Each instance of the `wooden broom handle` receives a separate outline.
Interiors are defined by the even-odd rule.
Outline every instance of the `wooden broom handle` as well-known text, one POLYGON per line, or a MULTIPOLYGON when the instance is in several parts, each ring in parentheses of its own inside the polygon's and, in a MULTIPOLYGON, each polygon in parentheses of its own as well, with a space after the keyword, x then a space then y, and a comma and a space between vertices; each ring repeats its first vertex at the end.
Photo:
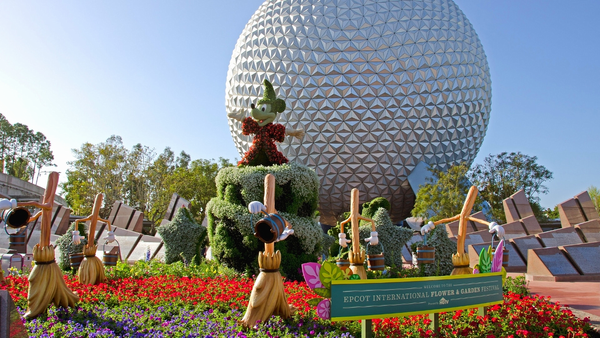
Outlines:
POLYGON ((99 214, 102 204, 103 199, 103 195, 102 193, 98 193, 95 198, 95 201, 93 207, 92 213, 90 216, 90 226, 88 236, 88 245, 93 245, 94 241, 95 232, 98 219, 99 219, 99 214))
POLYGON ((372 232, 376 231, 375 224, 373 220, 362 216, 359 213, 359 190, 355 188, 351 190, 351 202, 350 217, 340 223, 341 227, 341 233, 344 233, 344 225, 351 221, 352 231, 353 231, 352 246, 353 252, 359 252, 360 248, 360 244, 359 243, 360 239, 359 234, 359 220, 363 220, 371 222, 372 226, 372 232), (356 236, 356 242, 354 239, 356 236))
MULTIPOLYGON (((53 207, 50 205, 48 205, 41 203, 33 201, 29 201, 31 202, 18 202, 18 207, 25 207, 32 206, 41 209, 47 209, 53 207)), ((31 220, 32 219, 28 220, 31 221, 31 220)))
POLYGON ((492 223, 481 219, 479 219, 471 216, 467 218, 468 220, 485 225, 489 227, 489 225, 492 223))
MULTIPOLYGON (((275 204, 275 177, 271 174, 266 174, 264 182, 264 204, 266 208, 267 214, 276 213, 275 204)), ((265 254, 271 253, 270 254, 274 253, 274 243, 265 243, 265 254)))
POLYGON ((465 254, 464 245, 466 234, 467 225, 467 221, 469 220, 483 224, 489 225, 489 222, 474 218, 469 216, 471 212, 475 202, 478 192, 476 186, 471 186, 468 193, 466 198, 462 209, 460 214, 455 216, 437 221, 433 223, 435 227, 440 224, 451 222, 459 220, 459 228, 457 242, 457 254, 465 254))
POLYGON ((50 245, 50 236, 52 216, 52 210, 54 203, 54 199, 58 183, 59 174, 56 172, 51 172, 48 177, 47 186, 44 195, 42 204, 38 206, 42 209, 41 213, 41 225, 40 246, 45 247, 50 245))
POLYGON ((354 187, 351 191, 351 204, 350 215, 351 225, 353 233, 352 240, 352 247, 355 254, 360 252, 359 233, 359 190, 354 187))
POLYGON ((468 219, 474 205, 478 192, 477 188, 475 186, 471 186, 460 214, 459 223, 459 234, 457 244, 457 254, 461 255, 465 252, 464 248, 465 236, 466 238, 467 223, 468 219))
POLYGON ((455 215, 457 216, 453 216, 453 217, 440 220, 434 222, 433 224, 436 226, 440 224, 451 222, 458 220, 460 217, 460 215, 455 215))

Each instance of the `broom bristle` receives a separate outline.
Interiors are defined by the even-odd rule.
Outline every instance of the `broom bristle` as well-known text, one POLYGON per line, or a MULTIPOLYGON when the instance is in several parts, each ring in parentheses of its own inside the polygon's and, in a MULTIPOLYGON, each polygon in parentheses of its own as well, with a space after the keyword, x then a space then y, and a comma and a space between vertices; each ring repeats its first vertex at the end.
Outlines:
POLYGON ((79 281, 83 284, 97 284, 105 282, 106 278, 103 264, 98 257, 95 256, 97 248, 96 244, 89 246, 84 246, 83 253, 85 257, 80 266, 78 272, 79 281))
MULTIPOLYGON (((287 303, 287 298, 285 294, 281 273, 277 272, 260 272, 253 288, 247 310, 244 317, 241 322, 244 326, 249 327, 253 326, 258 320, 264 321, 273 315, 278 315, 284 318, 289 318, 291 314, 290 306, 287 303)), ((279 250, 275 253, 270 255, 266 253, 259 252, 258 262, 261 269, 271 270, 279 268, 281 260, 281 254, 279 250)))
POLYGON ((457 275, 472 274, 473 272, 472 268, 469 266, 470 262, 470 259, 468 253, 464 253, 460 254, 457 253, 452 255, 452 261, 454 268, 451 274, 452 275, 457 275))
POLYGON ((52 245, 41 247, 37 243, 33 250, 33 258, 36 263, 29 276, 28 305, 28 310, 24 317, 27 319, 34 318, 46 310, 46 309, 51 302, 58 306, 69 307, 73 307, 79 299, 67 286, 63 278, 62 272, 54 260, 54 248, 52 245))
POLYGON ((360 252, 356 253, 349 251, 349 254, 350 268, 353 273, 359 275, 361 279, 367 279, 366 272, 366 271, 364 267, 365 257, 365 252, 364 250, 360 250, 360 252))

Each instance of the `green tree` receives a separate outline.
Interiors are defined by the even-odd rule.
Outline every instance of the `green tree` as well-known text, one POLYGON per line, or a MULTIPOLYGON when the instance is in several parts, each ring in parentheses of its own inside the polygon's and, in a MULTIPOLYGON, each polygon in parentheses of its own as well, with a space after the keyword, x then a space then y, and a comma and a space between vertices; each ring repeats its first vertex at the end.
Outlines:
POLYGON ((8 139, 8 145, 10 150, 5 163, 7 173, 10 175, 26 181, 30 180, 28 167, 29 165, 29 159, 27 155, 28 146, 31 144, 32 132, 26 125, 19 123, 15 123, 12 127, 12 131, 8 139))
POLYGON ((179 166, 174 171, 167 181, 169 191, 176 192, 182 197, 191 202, 190 210, 200 224, 205 216, 206 209, 206 205, 211 199, 217 195, 215 180, 217 174, 221 168, 232 166, 228 159, 219 158, 219 161, 198 159, 190 162, 188 166, 184 166, 185 160, 180 156, 177 162, 179 166))
POLYGON ((542 165, 538 164, 536 156, 530 156, 517 152, 503 152, 496 155, 490 155, 485 158, 483 164, 478 164, 473 167, 469 174, 469 178, 478 188, 483 199, 491 204, 493 218, 498 221, 505 221, 505 216, 502 201, 519 190, 523 189, 531 205, 535 215, 540 219, 544 218, 543 211, 539 203, 539 194, 545 194, 549 191, 543 183, 553 178, 553 174, 542 165))
POLYGON ((168 184, 169 177, 171 176, 175 168, 175 159, 173 151, 168 146, 153 162, 148 171, 147 177, 148 183, 147 183, 150 190, 149 194, 150 198, 146 207, 146 216, 148 220, 152 221, 153 225, 157 226, 164 216, 173 193, 168 184))
POLYGON ((590 196, 595 206, 596 210, 600 213, 600 189, 599 189, 593 185, 588 188, 588 193, 590 196))
POLYGON ((66 181, 60 185, 65 194, 65 199, 77 215, 86 215, 91 214, 94 197, 97 193, 104 193, 104 203, 99 215, 104 218, 108 216, 115 201, 124 199, 122 194, 125 179, 124 172, 128 151, 123 145, 121 137, 113 135, 106 140, 96 145, 86 143, 79 149, 73 149, 75 160, 67 163, 72 167, 66 171, 66 181))
POLYGON ((543 211, 544 213, 545 218, 549 220, 555 219, 559 219, 560 217, 558 209, 558 205, 557 205, 552 209, 548 208, 543 211))
POLYGON ((56 166, 52 163, 54 159, 54 155, 50 149, 51 144, 42 133, 38 132, 31 137, 33 141, 29 149, 29 157, 31 164, 29 167, 31 182, 37 184, 40 175, 43 167, 52 166, 56 166))
POLYGON ((50 143, 42 133, 31 130, 26 125, 19 123, 11 125, 4 116, 0 113, 0 171, 24 180, 31 180, 32 183, 36 183, 43 167, 48 166, 53 166, 54 157, 50 147, 50 143))
POLYGON ((141 212, 147 213, 147 206, 151 198, 151 187, 148 186, 148 179, 149 171, 156 155, 154 150, 139 143, 133 146, 132 150, 128 152, 127 159, 124 169, 125 182, 123 188, 123 202, 141 212))
POLYGON ((0 113, 0 172, 4 172, 5 165, 6 159, 10 151, 9 140, 12 134, 12 126, 4 116, 0 113))
MULTIPOLYGON (((463 163, 462 164, 451 166, 447 172, 435 169, 429 169, 433 173, 433 177, 429 177, 424 185, 421 186, 417 194, 414 207, 411 214, 415 217, 422 217, 427 219, 433 221, 454 216, 460 213, 464 204, 466 196, 470 187, 470 183, 466 177, 468 170, 467 164, 463 163)), ((481 210, 482 200, 478 197, 474 207, 474 211, 481 210)))
POLYGON ((192 161, 189 155, 183 151, 176 159, 172 150, 168 147, 157 156, 155 150, 137 143, 130 151, 124 147, 121 137, 113 135, 104 142, 95 145, 88 143, 83 144, 81 148, 73 150, 76 160, 67 163, 71 166, 66 172, 67 181, 61 184, 66 201, 77 215, 86 215, 91 212, 94 196, 100 192, 104 194, 104 205, 100 213, 102 217, 107 217, 115 201, 121 200, 128 205, 144 213, 144 217, 157 226, 164 216, 173 193, 177 193, 191 202, 190 211, 200 223, 204 216, 206 205, 210 199, 216 195, 215 177, 221 167, 232 165, 228 160, 220 158, 218 162, 200 159, 192 161))

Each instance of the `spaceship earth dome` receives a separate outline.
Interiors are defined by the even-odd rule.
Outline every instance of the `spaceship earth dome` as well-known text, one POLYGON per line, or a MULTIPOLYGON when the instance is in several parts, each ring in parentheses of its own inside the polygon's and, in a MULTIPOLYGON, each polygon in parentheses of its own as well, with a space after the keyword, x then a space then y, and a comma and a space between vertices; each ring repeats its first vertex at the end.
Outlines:
MULTIPOLYGON (((392 219, 399 220, 409 215, 416 197, 407 178, 420 162, 441 170, 462 162, 470 165, 476 156, 485 135, 491 111, 491 82, 488 64, 482 45, 474 29, 462 11, 452 0, 267 0, 257 10, 246 25, 235 46, 229 66, 226 85, 226 111, 249 116, 250 105, 263 96, 262 79, 271 81, 278 97, 285 100, 288 108, 274 121, 292 129, 303 128, 306 134, 302 139, 288 137, 277 146, 288 159, 314 168, 320 178, 319 207, 322 218, 330 219, 349 209, 351 188, 359 188, 361 204, 381 195, 390 201, 392 219)), ((252 136, 242 136, 240 122, 228 118, 231 134, 241 156, 251 146, 252 136)))

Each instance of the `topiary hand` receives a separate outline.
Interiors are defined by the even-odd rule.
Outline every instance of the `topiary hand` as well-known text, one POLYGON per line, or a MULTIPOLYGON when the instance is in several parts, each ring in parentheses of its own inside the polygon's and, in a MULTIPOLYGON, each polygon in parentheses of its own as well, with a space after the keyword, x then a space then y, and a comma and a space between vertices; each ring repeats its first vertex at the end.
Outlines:
POLYGON ((424 234, 428 233, 436 227, 432 221, 429 221, 426 225, 421 228, 421 235, 426 235, 424 234))
POLYGON ((346 246, 347 248, 347 244, 351 242, 351 240, 347 240, 346 238, 346 234, 344 233, 340 233, 338 234, 339 242, 338 240, 339 245, 345 248, 346 246))
POLYGON ((286 135, 295 137, 301 139, 305 134, 305 133, 304 129, 287 129, 286 127, 285 133, 286 135))
POLYGON ((81 243, 81 239, 83 239, 83 238, 80 234, 78 230, 76 230, 72 232, 73 244, 75 245, 79 245, 81 243))
POLYGON ((233 112, 227 114, 228 117, 236 120, 242 122, 244 118, 244 114, 243 112, 237 113, 237 114, 233 112))
POLYGON ((371 231, 371 237, 365 238, 364 240, 371 245, 378 245, 379 241, 378 237, 378 233, 375 231, 371 231))
POLYGON ((106 243, 111 243, 115 241, 116 240, 115 236, 114 231, 109 231, 107 234, 106 238, 105 236, 106 243))
POLYGON ((282 233, 277 239, 276 242, 284 240, 290 235, 294 233, 294 231, 295 230, 286 228, 282 233))
POLYGON ((489 225, 489 232, 491 233, 495 233, 498 238, 502 240, 504 238, 505 232, 504 228, 496 223, 497 222, 491 222, 489 225))
POLYGON ((263 203, 262 203, 258 201, 254 201, 249 203, 248 208, 249 212, 255 214, 262 212, 264 213, 266 212, 266 208, 263 203))

